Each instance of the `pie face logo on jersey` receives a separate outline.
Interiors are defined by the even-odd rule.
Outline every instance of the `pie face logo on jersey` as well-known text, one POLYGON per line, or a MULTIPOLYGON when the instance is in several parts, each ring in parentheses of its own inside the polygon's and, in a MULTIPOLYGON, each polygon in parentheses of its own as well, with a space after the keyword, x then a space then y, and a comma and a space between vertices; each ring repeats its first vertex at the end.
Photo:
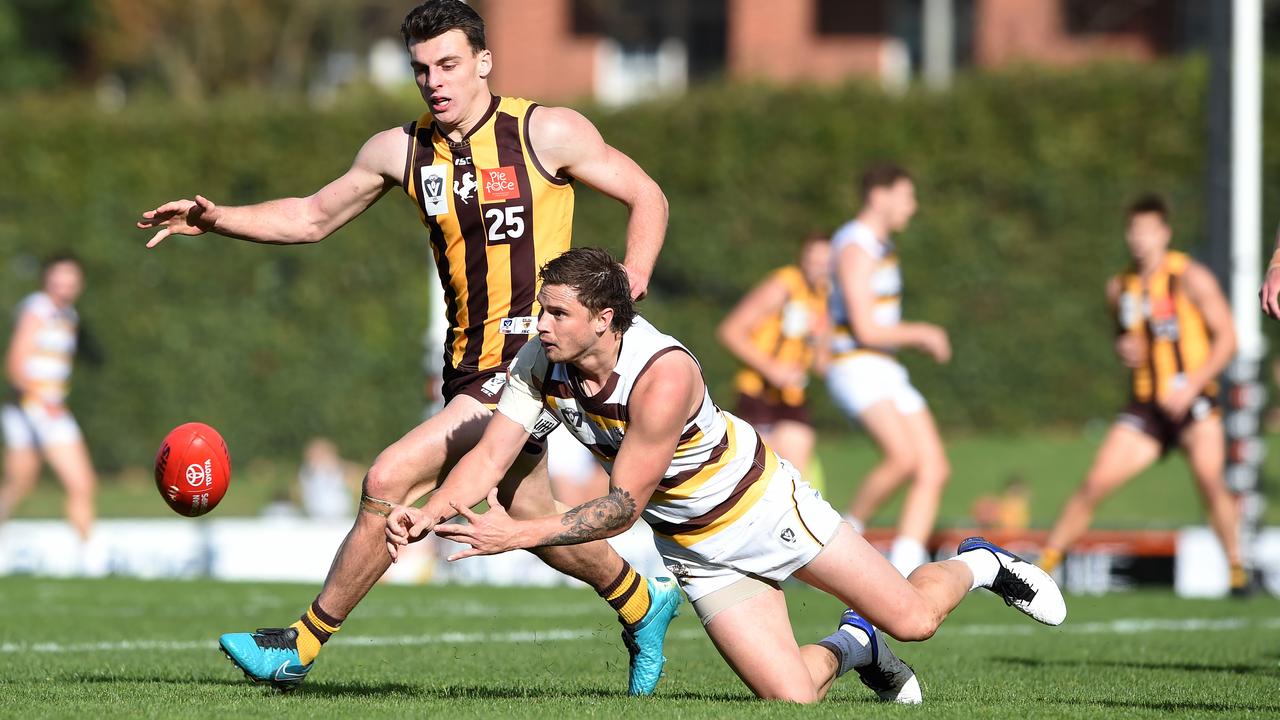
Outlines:
POLYGON ((442 165, 429 165, 421 168, 421 196, 424 209, 427 215, 434 216, 448 214, 448 202, 444 192, 446 181, 446 167, 442 165))
POLYGON ((487 203, 521 198, 514 166, 503 166, 498 168, 488 169, 479 169, 483 193, 482 202, 487 203))

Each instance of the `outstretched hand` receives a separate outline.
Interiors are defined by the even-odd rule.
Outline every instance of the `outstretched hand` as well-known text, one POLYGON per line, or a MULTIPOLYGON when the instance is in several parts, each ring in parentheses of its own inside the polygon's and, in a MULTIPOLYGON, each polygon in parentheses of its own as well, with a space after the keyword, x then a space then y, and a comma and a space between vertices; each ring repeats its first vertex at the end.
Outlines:
POLYGON ((197 194, 194 201, 185 199, 168 202, 153 210, 144 212, 141 219, 135 225, 140 229, 159 229, 146 244, 146 248, 153 248, 172 234, 189 235, 198 235, 213 230, 221 210, 211 201, 197 194))
POLYGON ((457 542, 470 545, 472 548, 450 555, 447 559, 452 562, 467 557, 502 553, 522 546, 515 540, 519 522, 510 517, 498 501, 496 488, 491 490, 487 498, 489 509, 486 513, 476 513, 467 508, 451 503, 456 512, 465 518, 469 524, 443 524, 436 527, 435 531, 438 536, 457 542))
POLYGON ((394 563, 398 558, 399 548, 420 540, 432 531, 434 524, 429 516, 423 510, 408 506, 396 505, 387 516, 385 530, 387 550, 394 563))

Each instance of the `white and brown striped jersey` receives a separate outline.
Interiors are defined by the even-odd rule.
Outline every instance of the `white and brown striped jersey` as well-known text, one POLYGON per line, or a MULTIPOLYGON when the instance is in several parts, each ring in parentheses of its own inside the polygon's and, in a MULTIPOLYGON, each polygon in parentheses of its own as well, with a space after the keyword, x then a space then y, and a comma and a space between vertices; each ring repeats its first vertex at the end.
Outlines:
MULTIPOLYGON (((838 259, 847 247, 855 247, 868 254, 876 262, 870 281, 874 305, 871 314, 874 323, 883 326, 898 325, 901 321, 901 304, 902 280, 896 248, 892 242, 878 238, 870 228, 855 219, 843 225, 832 235, 832 255, 838 259)), ((860 350, 873 350, 892 353, 896 348, 864 348, 856 341, 848 308, 847 289, 842 286, 838 271, 834 275, 830 300, 830 310, 834 328, 832 338, 832 354, 836 358, 850 355, 860 350)))
MULTIPOLYGON (((775 453, 766 446, 750 424, 715 406, 704 385, 702 401, 697 411, 687 420, 672 458, 658 486, 645 507, 643 517, 656 533, 688 548, 716 535, 742 516, 759 500, 780 463, 775 453)), ((632 327, 623 334, 617 365, 606 385, 593 395, 584 390, 578 371, 570 364, 550 362, 537 338, 524 345, 509 369, 507 386, 497 410, 536 434, 546 422, 546 409, 601 461, 610 475, 625 438, 630 417, 629 402, 634 387, 656 359, 669 352, 692 354, 680 343, 638 316, 632 327)))

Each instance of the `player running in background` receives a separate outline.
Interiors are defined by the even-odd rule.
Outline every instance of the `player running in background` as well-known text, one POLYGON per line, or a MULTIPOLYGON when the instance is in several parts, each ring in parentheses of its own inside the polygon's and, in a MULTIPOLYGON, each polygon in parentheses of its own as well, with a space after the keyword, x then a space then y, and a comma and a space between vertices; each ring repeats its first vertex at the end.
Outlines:
POLYGON ((84 573, 96 575, 106 571, 101 555, 91 542, 96 476, 87 446, 75 419, 66 405, 80 322, 74 305, 84 288, 83 270, 78 260, 67 254, 50 259, 43 268, 43 290, 28 295, 17 307, 16 324, 8 346, 6 370, 12 395, 1 411, 5 445, 3 483, 0 487, 0 523, 8 519, 34 486, 39 475, 42 455, 55 472, 67 492, 66 515, 82 542, 80 565, 84 573))
POLYGON ((698 362, 681 343, 636 316, 625 273, 604 250, 578 247, 544 266, 538 339, 528 342, 510 367, 508 387, 478 446, 464 457, 423 509, 397 507, 386 520, 387 541, 392 551, 431 532, 473 546, 453 558, 525 548, 588 542, 620 534, 642 517, 652 527, 663 559, 688 595, 714 644, 735 672, 760 697, 811 703, 823 697, 837 677, 852 669, 884 700, 917 704, 923 697, 912 669, 894 655, 879 630, 901 640, 925 640, 970 590, 985 586, 1036 620, 1055 625, 1063 622, 1067 608, 1048 574, 977 537, 962 542, 956 559, 923 565, 905 579, 805 482, 789 462, 778 457, 748 423, 720 410, 709 396, 698 362), (608 493, 560 514, 515 520, 504 511, 495 488, 525 442, 550 413, 605 462, 612 477, 608 493), (843 615, 836 631, 813 645, 797 646, 779 583, 793 576, 834 596, 852 608, 843 615), (478 515, 466 509, 488 496, 490 511, 478 515), (460 512, 471 524, 441 523, 460 512))
POLYGON ((900 348, 914 348, 925 352, 940 364, 950 361, 951 349, 946 330, 933 324, 902 321, 901 305, 902 281, 892 235, 905 229, 917 208, 914 183, 907 171, 891 164, 869 168, 861 179, 862 208, 856 218, 840 227, 832 237, 835 275, 831 303, 833 325, 831 366, 827 376, 829 390, 837 405, 852 419, 858 420, 882 452, 882 460, 864 477, 849 506, 847 517, 859 532, 904 481, 909 483, 889 559, 904 575, 929 559, 925 544, 932 530, 950 468, 937 427, 922 395, 912 386, 907 371, 894 356, 900 348))
POLYGON ((756 427, 769 446, 804 473, 813 449, 815 434, 810 420, 805 394, 809 371, 817 361, 819 372, 824 371, 828 325, 826 306, 830 281, 830 243, 827 237, 812 235, 803 242, 798 264, 785 266, 775 271, 748 293, 721 323, 718 329, 718 338, 744 365, 735 378, 738 390, 737 415, 756 427))
POLYGON ((1117 320, 1116 354, 1131 371, 1131 398, 1106 436, 1084 481, 1068 501, 1047 540, 1039 565, 1052 572, 1072 544, 1087 530, 1098 503, 1176 446, 1183 447, 1211 522, 1227 554, 1233 590, 1243 590, 1249 581, 1241 560, 1237 505, 1224 480, 1225 442, 1222 422, 1216 404, 1217 378, 1235 353, 1236 341, 1231 312, 1222 290, 1210 270, 1186 255, 1168 249, 1172 234, 1167 206, 1157 195, 1141 197, 1129 207, 1126 240, 1133 262, 1131 268, 1109 280, 1106 293, 1117 320))
MULTIPOLYGON (((480 16, 460 0, 428 0, 410 11, 401 29, 418 86, 429 108, 416 121, 378 133, 365 143, 348 171, 309 197, 283 199, 242 207, 221 207, 202 197, 171 202, 144 213, 138 227, 158 229, 147 245, 151 248, 169 235, 211 232, 254 242, 281 244, 317 242, 339 229, 398 185, 407 192, 426 228, 443 288, 450 326, 444 351, 444 408, 383 451, 367 473, 355 525, 339 549, 319 596, 291 628, 222 635, 222 649, 252 678, 286 690, 302 682, 323 645, 392 562, 383 541, 383 519, 394 505, 414 502, 433 490, 448 469, 477 442, 504 388, 506 367, 534 331, 538 266, 570 247, 575 179, 628 206, 626 267, 637 295, 643 295, 666 230, 667 206, 662 191, 633 160, 605 143, 594 126, 576 111, 491 94, 487 80, 494 67, 480 16)), ((535 552, 548 564, 592 586, 617 610, 632 657, 629 691, 646 695, 657 684, 665 628, 680 599, 674 583, 642 579, 605 543, 535 552), (620 587, 636 589, 624 598, 620 587)), ((554 512, 540 436, 523 446, 500 488, 516 515, 534 517, 554 512)))

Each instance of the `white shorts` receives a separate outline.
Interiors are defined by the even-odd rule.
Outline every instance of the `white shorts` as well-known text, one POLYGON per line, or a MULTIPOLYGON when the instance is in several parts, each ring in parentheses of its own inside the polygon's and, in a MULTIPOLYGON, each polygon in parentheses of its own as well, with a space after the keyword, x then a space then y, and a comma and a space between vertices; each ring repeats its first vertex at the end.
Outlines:
POLYGON ((56 415, 50 415, 42 404, 30 404, 20 407, 13 404, 5 404, 0 412, 0 421, 2 421, 5 445, 7 449, 23 449, 35 447, 46 448, 52 446, 71 443, 81 439, 81 432, 72 414, 66 410, 56 415))
POLYGON ((754 577, 781 582, 812 561, 832 538, 843 519, 820 494, 801 478, 798 472, 789 462, 782 460, 760 499, 743 517, 705 541, 687 548, 655 532, 655 544, 667 568, 678 581, 692 603, 708 594, 723 589, 747 577, 754 577), (699 545, 714 548, 714 556, 709 557, 698 551, 699 545))
POLYGON ((830 367, 827 379, 828 389, 837 406, 849 417, 855 419, 872 406, 886 399, 891 400, 902 415, 916 414, 927 406, 924 398, 911 384, 907 370, 895 358, 875 352, 861 352, 836 361, 830 367))

